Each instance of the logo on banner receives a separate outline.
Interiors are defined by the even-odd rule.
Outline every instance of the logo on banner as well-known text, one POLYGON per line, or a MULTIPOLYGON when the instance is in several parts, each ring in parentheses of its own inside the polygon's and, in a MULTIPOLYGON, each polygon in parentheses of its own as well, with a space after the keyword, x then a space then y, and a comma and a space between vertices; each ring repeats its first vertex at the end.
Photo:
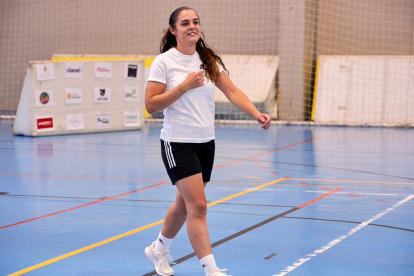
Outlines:
POLYGON ((51 80, 55 78, 54 65, 53 63, 46 63, 44 64, 39 64, 35 65, 36 71, 37 81, 51 80))
POLYGON ((140 126, 140 121, 139 112, 124 112, 124 123, 125 127, 133 127, 140 126))
POLYGON ((112 64, 109 62, 95 62, 95 77, 98 78, 111 78, 111 71, 112 64))
POLYGON ((79 87, 75 88, 65 88, 65 103, 68 104, 82 104, 83 100, 83 92, 82 87, 79 87))
POLYGON ((46 116, 44 117, 36 117, 36 126, 37 132, 54 131, 54 123, 53 116, 46 116))
POLYGON ((139 65, 138 64, 126 63, 125 66, 125 78, 134 78, 134 79, 138 78, 139 69, 139 65))
POLYGON ((42 92, 40 95, 39 99, 42 104, 45 105, 49 102, 49 94, 46 92, 42 92))
POLYGON ((66 65, 66 78, 82 78, 83 76, 83 70, 84 64, 82 63, 67 62, 66 65))
POLYGON ((106 103, 110 102, 111 90, 109 87, 104 88, 100 87, 95 87, 95 103, 106 103))
POLYGON ((127 101, 134 102, 135 102, 139 101, 138 90, 139 92, 139 87, 124 87, 124 101, 129 102, 127 101))
POLYGON ((67 130, 73 130, 84 129, 84 117, 82 113, 77 113, 79 114, 66 114, 67 130))
POLYGON ((111 114, 96 114, 95 127, 96 128, 111 128, 111 114))
POLYGON ((54 100, 53 95, 54 95, 53 91, 49 90, 50 91, 39 90, 35 90, 36 100, 36 107, 41 107, 50 106, 54 104, 54 100))

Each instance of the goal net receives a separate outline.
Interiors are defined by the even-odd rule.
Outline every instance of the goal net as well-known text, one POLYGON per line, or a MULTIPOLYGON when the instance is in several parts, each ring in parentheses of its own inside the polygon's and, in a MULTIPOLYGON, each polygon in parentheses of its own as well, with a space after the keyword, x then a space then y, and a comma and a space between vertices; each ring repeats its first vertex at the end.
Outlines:
MULTIPOLYGON (((230 77, 249 97, 258 108, 280 122, 312 122, 321 124, 414 126, 414 120, 414 34, 414 0, 297 0, 213 0, 209 1, 189 0, 184 3, 198 11, 207 43, 219 52, 230 66, 230 77)), ((0 6, 0 118, 13 118, 19 102, 26 70, 30 61, 47 60, 58 54, 76 56, 89 55, 156 56, 159 52, 159 42, 168 23, 169 16, 174 9, 182 5, 182 1, 173 0, 137 1, 118 0, 84 1, 43 0, 39 1, 2 0, 0 6)), ((243 120, 252 119, 239 112, 216 91, 215 95, 217 119, 243 120)))

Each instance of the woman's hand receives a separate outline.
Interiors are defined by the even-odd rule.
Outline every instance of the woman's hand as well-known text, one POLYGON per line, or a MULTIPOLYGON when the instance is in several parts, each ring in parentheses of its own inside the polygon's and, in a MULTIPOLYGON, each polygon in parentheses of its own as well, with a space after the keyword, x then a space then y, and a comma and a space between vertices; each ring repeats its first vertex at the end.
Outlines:
POLYGON ((166 84, 158 82, 152 81, 148 81, 145 94, 145 106, 147 110, 150 114, 154 112, 163 110, 171 105, 182 96, 187 91, 204 85, 204 72, 202 69, 201 71, 188 74, 184 82, 180 85, 164 93, 165 87, 166 89, 166 84))
POLYGON ((204 85, 204 77, 205 75, 204 70, 201 70, 201 71, 188 74, 188 75, 184 81, 181 85, 181 86, 185 91, 186 92, 191 89, 193 89, 204 85))
POLYGON ((268 114, 260 113, 256 116, 256 120, 260 123, 262 128, 266 130, 270 127, 271 119, 269 115, 268 114))
POLYGON ((238 108, 248 114, 254 118, 260 123, 262 128, 266 130, 270 127, 271 117, 267 114, 261 113, 241 90, 234 85, 226 73, 222 72, 219 76, 216 86, 222 91, 230 102, 238 108))

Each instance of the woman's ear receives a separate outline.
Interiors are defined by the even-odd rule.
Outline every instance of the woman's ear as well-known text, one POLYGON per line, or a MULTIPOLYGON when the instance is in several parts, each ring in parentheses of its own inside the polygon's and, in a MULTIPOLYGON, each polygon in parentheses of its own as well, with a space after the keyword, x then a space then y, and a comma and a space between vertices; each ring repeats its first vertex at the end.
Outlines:
POLYGON ((174 35, 176 35, 175 31, 170 25, 169 27, 169 31, 174 35))

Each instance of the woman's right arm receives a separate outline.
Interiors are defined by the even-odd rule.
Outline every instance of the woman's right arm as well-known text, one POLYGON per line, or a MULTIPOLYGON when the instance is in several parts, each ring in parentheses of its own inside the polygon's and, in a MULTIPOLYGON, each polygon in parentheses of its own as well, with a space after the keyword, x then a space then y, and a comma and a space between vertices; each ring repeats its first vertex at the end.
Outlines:
POLYGON ((155 112, 160 111, 174 103, 178 99, 184 94, 178 86, 175 88, 165 93, 162 92, 165 90, 166 84, 161 83, 153 81, 149 81, 146 88, 145 95, 145 107, 147 112, 151 114, 155 112))
POLYGON ((166 84, 154 81, 148 81, 145 93, 145 107, 148 113, 152 113, 163 110, 173 104, 177 100, 186 92, 191 89, 196 88, 204 84, 204 71, 200 71, 198 72, 190 73, 185 80, 178 86, 164 93, 165 88, 166 84))

